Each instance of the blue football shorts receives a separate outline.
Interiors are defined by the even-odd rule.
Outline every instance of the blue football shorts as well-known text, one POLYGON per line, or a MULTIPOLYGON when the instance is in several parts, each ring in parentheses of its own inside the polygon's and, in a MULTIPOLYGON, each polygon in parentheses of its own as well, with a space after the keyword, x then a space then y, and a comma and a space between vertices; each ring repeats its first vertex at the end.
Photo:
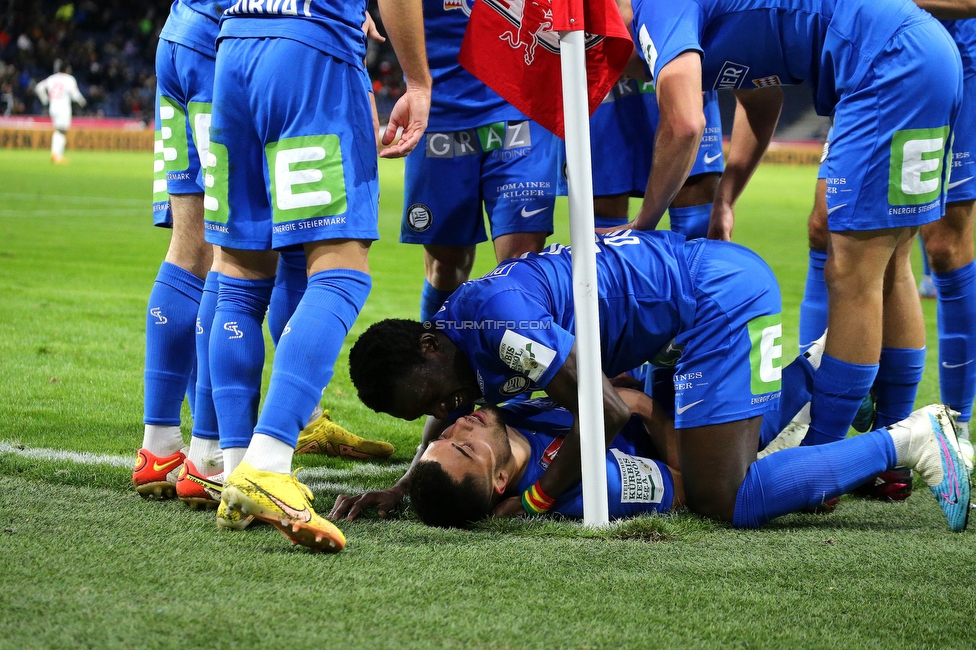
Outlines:
POLYGON ((207 157, 209 146, 209 132, 214 81, 214 59, 186 46, 160 39, 157 47, 156 62, 157 88, 155 102, 155 128, 153 194, 153 212, 154 226, 172 227, 172 217, 168 202, 170 194, 203 194, 205 187, 200 162, 207 157))
POLYGON ((841 95, 835 109, 832 133, 824 173, 827 183, 827 210, 829 231, 860 231, 921 225, 939 219, 944 212, 945 190, 952 131, 962 103, 963 87, 960 56, 957 47, 943 28, 936 21, 924 20, 909 25, 894 35, 875 60, 858 87, 841 95))
POLYGON ((947 203, 976 200, 976 75, 967 77, 964 81, 963 108, 960 112, 953 131, 951 166, 947 187, 947 203))
POLYGON ((472 246, 487 240, 482 204, 489 220, 492 238, 514 233, 531 232, 552 233, 557 179, 557 153, 560 147, 558 138, 534 122, 525 120, 494 123, 466 130, 447 132, 427 131, 420 145, 406 158, 404 209, 399 240, 404 243, 455 246, 472 246))
POLYGON ((228 38, 220 41, 217 55, 209 161, 205 174, 205 224, 207 242, 236 249, 263 250, 332 239, 376 240, 378 236, 378 180, 376 148, 365 71, 297 41, 284 38, 228 38))
MULTIPOLYGON (((610 196, 624 194, 636 197, 644 196, 653 158, 653 147, 659 119, 659 110, 653 84, 649 82, 643 83, 631 79, 618 83, 603 103, 599 105, 590 120, 591 149, 594 196, 610 196)), ((722 146, 722 130, 717 91, 704 92, 704 110, 706 125, 696 159, 689 176, 707 173, 722 173, 724 169, 724 158, 722 146)), ((559 195, 567 195, 565 167, 565 146, 560 146, 560 174, 559 195)))
POLYGON ((686 244, 690 277, 695 289, 697 308, 693 325, 675 338, 675 345, 683 348, 673 374, 675 427, 680 429, 711 425, 747 419, 778 408, 781 391, 782 351, 781 298, 777 281, 772 271, 758 255, 743 246, 728 242, 696 240, 686 244))

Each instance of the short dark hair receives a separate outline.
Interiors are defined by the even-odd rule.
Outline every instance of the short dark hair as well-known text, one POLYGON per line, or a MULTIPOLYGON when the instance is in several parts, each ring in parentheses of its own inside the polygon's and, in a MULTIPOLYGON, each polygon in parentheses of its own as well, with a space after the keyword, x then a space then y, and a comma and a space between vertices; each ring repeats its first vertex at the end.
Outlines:
POLYGON ((468 528, 473 523, 487 517, 492 512, 492 498, 483 481, 479 481, 476 477, 469 475, 459 482, 455 481, 443 468, 439 463, 431 461, 420 461, 411 469, 409 477, 409 492, 411 507, 425 524, 444 528, 468 528))
POLYGON ((407 377, 413 368, 425 362, 420 346, 420 338, 426 330, 420 322, 404 319, 386 319, 370 326, 353 345, 349 355, 350 377, 362 402, 373 411, 388 412, 392 409, 395 390, 398 383, 407 377))

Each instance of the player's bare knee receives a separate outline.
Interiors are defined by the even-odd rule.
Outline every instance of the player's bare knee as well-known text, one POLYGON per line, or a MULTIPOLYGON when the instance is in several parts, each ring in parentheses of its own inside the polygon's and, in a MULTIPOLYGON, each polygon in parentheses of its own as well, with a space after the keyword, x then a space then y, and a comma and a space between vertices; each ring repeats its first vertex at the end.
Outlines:
POLYGON ((707 173, 693 176, 688 179, 678 192, 671 204, 672 207, 678 208, 702 205, 713 202, 719 183, 721 175, 716 173, 707 173))
POLYGON ((475 258, 475 246, 452 246, 424 245, 425 279, 438 290, 447 291, 453 291, 470 277, 475 258))
POLYGON ((821 178, 818 182, 814 206, 808 220, 808 238, 810 250, 824 250, 828 249, 829 234, 827 214, 826 197, 825 193, 826 189, 825 182, 821 178))
POLYGON ((501 262, 507 259, 517 258, 528 252, 539 252, 544 248, 547 232, 525 232, 523 233, 511 233, 497 237, 493 242, 497 261, 501 262))

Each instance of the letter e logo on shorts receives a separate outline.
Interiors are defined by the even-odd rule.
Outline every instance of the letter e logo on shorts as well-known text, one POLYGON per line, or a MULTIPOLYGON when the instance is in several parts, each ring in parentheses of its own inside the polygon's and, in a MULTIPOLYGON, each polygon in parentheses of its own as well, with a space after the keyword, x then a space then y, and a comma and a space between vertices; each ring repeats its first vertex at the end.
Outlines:
POLYGON ((782 363, 782 335, 781 314, 755 318, 748 323, 748 327, 751 344, 750 358, 751 374, 751 391, 753 395, 759 395, 779 391, 781 387, 782 363))
POLYGON ((339 137, 333 134, 316 136, 302 136, 283 139, 265 146, 271 184, 273 222, 277 224, 322 216, 330 216, 345 213, 347 209, 343 165, 339 137))
POLYGON ((943 162, 949 134, 949 126, 939 128, 903 130, 895 132, 892 138, 888 200, 890 205, 919 205, 929 203, 939 198, 942 190, 943 162))
POLYGON ((208 147, 206 164, 202 166, 205 191, 204 203, 205 221, 226 224, 228 220, 228 157, 227 148, 218 142, 210 142, 208 147))
POLYGON ((189 161, 187 137, 186 113, 180 104, 175 100, 161 95, 159 103, 160 144, 155 145, 161 148, 162 158, 164 162, 166 172, 177 172, 186 170, 189 166, 189 161))

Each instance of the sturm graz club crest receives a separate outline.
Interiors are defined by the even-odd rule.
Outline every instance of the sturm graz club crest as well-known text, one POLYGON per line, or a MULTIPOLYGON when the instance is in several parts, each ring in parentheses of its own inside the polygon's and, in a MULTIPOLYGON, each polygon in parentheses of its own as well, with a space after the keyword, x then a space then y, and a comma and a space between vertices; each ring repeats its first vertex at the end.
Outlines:
POLYGON ((422 232, 428 229, 432 222, 432 216, 428 207, 421 203, 417 203, 410 206, 407 213, 407 222, 410 228, 418 232, 422 232))
MULTIPOLYGON (((532 65, 535 59, 536 48, 540 46, 551 53, 558 54, 560 49, 558 33, 553 30, 553 14, 550 0, 482 0, 490 7, 499 13, 513 26, 498 36, 514 49, 525 49, 524 58, 526 65, 532 65)), ((585 34, 585 45, 587 49, 603 41, 603 36, 585 34)))
POLYGON ((509 397, 520 394, 526 390, 529 386, 530 382, 525 376, 517 375, 508 379, 499 390, 500 394, 506 397, 509 397))

